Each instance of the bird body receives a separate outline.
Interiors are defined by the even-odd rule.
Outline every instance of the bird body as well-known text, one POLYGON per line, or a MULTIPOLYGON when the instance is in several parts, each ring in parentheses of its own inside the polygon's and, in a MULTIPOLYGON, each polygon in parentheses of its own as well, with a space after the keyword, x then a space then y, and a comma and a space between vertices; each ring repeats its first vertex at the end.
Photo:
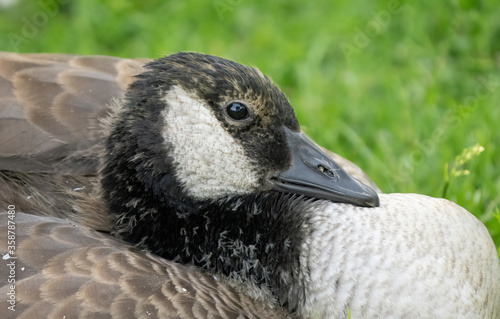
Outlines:
MULTIPOLYGON (((484 225, 462 208, 446 200, 413 194, 382 194, 379 208, 369 208, 319 201, 307 204, 310 216, 300 226, 303 237, 297 248, 296 263, 288 262, 293 271, 285 272, 298 278, 289 278, 290 285, 282 278, 285 289, 280 293, 289 295, 289 305, 293 301, 296 316, 307 318, 344 318, 348 307, 352 317, 361 318, 435 318, 497 318, 500 313, 500 270, 495 248, 484 225)), ((33 313, 44 313, 46 318, 70 315, 75 311, 112 318, 123 318, 125 312, 139 318, 149 313, 149 317, 206 318, 210 312, 215 317, 239 314, 251 318, 284 318, 292 315, 282 310, 269 294, 241 279, 240 274, 229 273, 229 277, 214 273, 206 273, 195 267, 165 260, 153 254, 135 249, 117 239, 65 220, 19 213, 16 218, 18 238, 16 278, 17 312, 29 319, 33 313), (219 310, 211 312, 211 306, 219 310)), ((260 266, 252 258, 252 245, 243 243, 246 233, 254 234, 251 228, 244 229, 239 243, 231 238, 231 229, 226 230, 219 243, 233 258, 246 263, 236 266, 247 272, 260 266)), ((260 244, 294 246, 291 238, 298 230, 286 231, 289 224, 274 230, 275 237, 286 236, 282 242, 272 241, 263 233, 260 244)), ((6 214, 2 214, 0 234, 7 235, 6 214)), ((9 269, 2 266, 2 278, 7 278, 9 269)), ((2 241, 1 252, 6 251, 6 242, 2 241)), ((7 285, 3 285, 0 290, 5 296, 7 285)), ((5 309, 8 305, 4 298, 1 302, 5 309)), ((258 254, 258 241, 253 253, 258 254)), ((222 253, 219 258, 229 258, 222 253)))
MULTIPOLYGON (((260 71, 220 58, 192 53, 178 53, 141 66, 142 62, 105 57, 83 57, 60 55, 0 55, 0 69, 6 93, 1 103, 2 138, 14 130, 14 136, 0 141, 1 201, 4 206, 14 205, 19 211, 19 262, 28 272, 18 272, 18 302, 23 314, 38 313, 70 316, 75 309, 90 316, 121 317, 127 308, 131 317, 271 317, 330 318, 345 317, 348 309, 354 318, 392 317, 495 318, 500 315, 500 269, 495 247, 485 227, 466 210, 448 201, 412 194, 382 194, 352 178, 337 163, 303 133, 285 96, 260 71), (95 313, 87 312, 96 302, 95 293, 105 300, 95 313)), ((346 166, 369 185, 373 182, 347 162, 346 166)), ((0 232, 8 231, 4 212, 0 232)), ((1 292, 8 290, 7 282, 2 282, 1 292)))

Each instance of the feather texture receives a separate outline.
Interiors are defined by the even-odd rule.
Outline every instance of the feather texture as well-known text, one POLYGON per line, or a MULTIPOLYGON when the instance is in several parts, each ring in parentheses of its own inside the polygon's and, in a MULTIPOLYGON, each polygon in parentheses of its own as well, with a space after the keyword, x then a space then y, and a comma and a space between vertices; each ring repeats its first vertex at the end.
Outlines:
MULTIPOLYGON (((1 284, 0 293, 3 297, 0 302, 5 318, 182 318, 289 318, 282 308, 273 309, 257 302, 246 295, 238 292, 226 283, 222 276, 209 275, 192 266, 186 266, 165 260, 150 253, 138 250, 116 239, 71 222, 55 218, 34 216, 18 212, 15 217, 16 250, 12 257, 17 258, 4 260, 6 264, 12 261, 15 265, 15 274, 10 278, 15 278, 15 311, 8 310, 9 304, 6 299, 10 284, 6 281, 12 268, 1 266, 0 271, 1 284)), ((7 222, 9 214, 3 210, 0 214, 0 238, 7 238, 8 229, 7 222)), ((7 241, 3 239, 0 243, 0 250, 4 257, 7 253, 7 241)))
POLYGON ((133 76, 143 71, 143 65, 146 60, 133 60, 101 56, 77 56, 58 54, 28 54, 0 53, 0 82, 2 93, 0 97, 0 168, 5 170, 72 174, 77 173, 95 173, 97 169, 97 157, 91 150, 102 138, 99 121, 109 113, 109 105, 113 99, 123 100, 124 91, 133 80, 133 76), (88 163, 81 159, 88 156, 88 163))
MULTIPOLYGON (((329 318, 345 316, 348 307, 355 318, 398 318, 425 317, 496 318, 500 313, 500 266, 493 243, 484 226, 467 211, 450 202, 412 194, 380 194, 380 207, 368 208, 309 198, 300 192, 290 193, 270 187, 268 177, 305 162, 314 176, 329 176, 332 184, 341 176, 307 157, 321 157, 323 153, 297 141, 290 145, 287 138, 300 131, 292 109, 283 94, 259 71, 215 57, 185 52, 151 62, 135 83, 132 75, 142 72, 143 61, 104 57, 39 54, 0 54, 0 88, 4 94, 0 99, 0 157, 0 201, 4 207, 16 207, 17 215, 0 210, 0 236, 6 238, 15 231, 15 248, 7 241, 0 242, 0 249, 7 262, 15 265, 16 316, 115 318, 140 317, 183 318, 284 318, 288 316, 329 318), (232 121, 224 111, 228 102, 244 99, 253 116, 246 122, 232 121), (106 133, 100 127, 103 120, 110 128, 106 133), (114 100, 118 106, 108 118, 114 100), (301 162, 290 160, 299 153, 301 162), (114 238, 98 231, 111 232, 114 238)), ((358 167, 332 152, 330 156, 365 183, 374 185, 358 167)), ((11 296, 10 267, 1 268, 0 293, 11 296)), ((307 189, 299 182, 308 181, 307 169, 288 181, 287 189, 307 189)), ((1 300, 0 305, 8 309, 8 300, 1 300)))

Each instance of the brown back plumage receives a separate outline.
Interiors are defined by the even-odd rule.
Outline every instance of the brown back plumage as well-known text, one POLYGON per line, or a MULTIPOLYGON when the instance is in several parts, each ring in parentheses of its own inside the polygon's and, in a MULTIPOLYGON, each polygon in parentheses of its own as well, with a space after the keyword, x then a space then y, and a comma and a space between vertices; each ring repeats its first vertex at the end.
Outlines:
POLYGON ((94 228, 106 230, 109 225, 106 216, 88 213, 104 207, 99 198, 96 177, 99 159, 99 152, 103 135, 99 122, 109 114, 111 101, 123 99, 125 90, 130 83, 134 80, 133 76, 143 71, 143 64, 149 60, 133 60, 102 56, 79 56, 59 54, 28 54, 0 53, 0 202, 8 204, 12 204, 25 212, 63 217, 69 217, 94 228), (77 214, 85 210, 88 214, 77 214))
MULTIPOLYGON (((4 260, 5 265, 12 261, 15 265, 15 282, 8 283, 10 267, 0 267, 0 292, 3 297, 0 301, 4 318, 167 318, 287 318, 285 312, 281 308, 271 309, 238 292, 225 283, 221 278, 206 274, 194 267, 186 266, 165 260, 147 252, 137 250, 109 236, 101 234, 89 228, 56 218, 35 216, 17 212, 15 216, 16 250, 12 257, 18 258, 4 260), (15 284, 15 312, 7 309, 10 305, 6 297, 11 284, 15 284)), ((4 209, 0 214, 0 237, 7 238, 7 226, 8 214, 4 209)), ((0 243, 0 250, 3 256, 8 252, 7 241, 3 239, 0 243)))
POLYGON ((109 104, 113 99, 122 100, 127 87, 133 80, 133 75, 140 73, 145 60, 133 60, 102 56, 79 56, 56 54, 26 54, 0 53, 0 169, 25 172, 72 173, 95 173, 97 161, 88 153, 102 137, 99 119, 106 116, 109 111, 109 104), (81 160, 86 156, 88 161, 81 160))

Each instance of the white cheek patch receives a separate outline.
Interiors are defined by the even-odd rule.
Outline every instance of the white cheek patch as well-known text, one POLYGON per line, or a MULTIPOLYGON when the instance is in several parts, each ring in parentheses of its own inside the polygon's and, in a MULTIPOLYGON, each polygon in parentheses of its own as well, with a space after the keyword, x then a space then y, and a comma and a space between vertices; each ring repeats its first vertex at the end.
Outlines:
POLYGON ((258 178, 253 167, 244 152, 243 148, 224 128, 219 121, 212 113, 210 107, 205 105, 194 95, 188 93, 179 86, 175 86, 167 92, 165 99, 168 106, 162 113, 165 121, 165 129, 163 133, 164 138, 171 148, 170 154, 173 158, 176 169, 176 177, 184 186, 186 192, 191 196, 198 199, 204 199, 213 198, 225 195, 250 193, 258 187, 258 178))

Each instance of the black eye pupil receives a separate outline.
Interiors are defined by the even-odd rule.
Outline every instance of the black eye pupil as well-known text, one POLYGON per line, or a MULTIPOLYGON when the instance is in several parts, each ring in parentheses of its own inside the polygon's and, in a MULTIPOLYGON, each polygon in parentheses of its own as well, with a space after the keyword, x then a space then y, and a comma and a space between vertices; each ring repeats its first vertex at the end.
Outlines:
POLYGON ((227 108, 227 113, 232 119, 236 120, 240 120, 245 118, 248 116, 248 112, 247 107, 243 104, 238 102, 234 102, 230 104, 229 104, 227 108))

